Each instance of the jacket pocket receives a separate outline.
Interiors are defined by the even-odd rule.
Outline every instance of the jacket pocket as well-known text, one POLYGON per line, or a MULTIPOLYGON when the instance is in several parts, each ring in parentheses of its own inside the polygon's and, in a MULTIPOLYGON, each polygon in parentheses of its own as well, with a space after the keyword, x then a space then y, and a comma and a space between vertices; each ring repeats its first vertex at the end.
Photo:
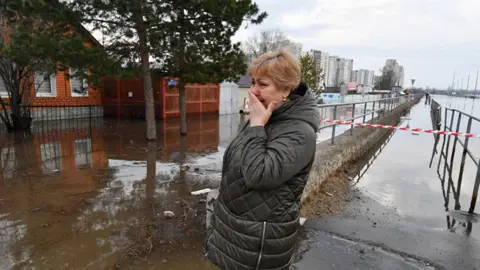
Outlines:
POLYGON ((266 231, 266 226, 267 222, 264 221, 262 225, 262 234, 260 250, 259 255, 257 260, 257 264, 255 269, 258 270, 259 270, 260 265, 263 253, 265 239, 266 231))

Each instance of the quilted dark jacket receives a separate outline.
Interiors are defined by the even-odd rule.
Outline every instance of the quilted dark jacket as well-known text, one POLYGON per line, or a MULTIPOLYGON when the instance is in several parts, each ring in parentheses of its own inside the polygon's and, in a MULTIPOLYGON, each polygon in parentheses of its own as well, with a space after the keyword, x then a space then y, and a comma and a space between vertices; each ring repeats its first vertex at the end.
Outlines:
POLYGON ((289 100, 276 109, 265 127, 250 127, 248 122, 231 143, 224 154, 222 178, 210 230, 207 234, 206 247, 207 255, 212 262, 223 269, 235 270, 246 269, 288 269, 294 251, 298 226, 300 200, 314 157, 316 145, 316 133, 319 123, 319 116, 313 96, 304 84, 300 85, 290 96, 289 100))

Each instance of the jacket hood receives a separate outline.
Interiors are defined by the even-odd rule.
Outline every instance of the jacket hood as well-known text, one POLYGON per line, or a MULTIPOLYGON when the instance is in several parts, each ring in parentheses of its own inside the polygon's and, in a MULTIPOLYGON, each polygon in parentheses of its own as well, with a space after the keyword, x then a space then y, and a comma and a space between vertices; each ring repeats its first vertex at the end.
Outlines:
POLYGON ((299 86, 293 91, 291 93, 288 98, 288 101, 284 103, 272 113, 271 120, 274 121, 295 120, 299 120, 303 121, 307 123, 317 132, 320 124, 320 116, 317 108, 316 101, 313 95, 305 83, 301 82, 299 86))

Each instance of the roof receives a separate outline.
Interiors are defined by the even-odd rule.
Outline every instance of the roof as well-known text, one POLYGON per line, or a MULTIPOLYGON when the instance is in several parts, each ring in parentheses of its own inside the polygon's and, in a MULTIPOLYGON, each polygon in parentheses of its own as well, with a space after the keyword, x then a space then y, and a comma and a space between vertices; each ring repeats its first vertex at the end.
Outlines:
MULTIPOLYGON (((83 34, 87 37, 96 45, 103 48, 103 45, 93 36, 91 32, 84 27, 80 22, 77 22, 75 26, 78 30, 79 32, 83 34)), ((62 5, 62 3, 58 0, 57 0, 53 2, 53 5, 62 5)))
POLYGON ((239 87, 250 88, 252 84, 252 77, 248 75, 242 75, 238 81, 236 83, 239 87))
POLYGON ((103 47, 103 45, 94 37, 90 31, 85 28, 82 24, 79 24, 79 31, 86 36, 96 45, 100 47, 103 47))

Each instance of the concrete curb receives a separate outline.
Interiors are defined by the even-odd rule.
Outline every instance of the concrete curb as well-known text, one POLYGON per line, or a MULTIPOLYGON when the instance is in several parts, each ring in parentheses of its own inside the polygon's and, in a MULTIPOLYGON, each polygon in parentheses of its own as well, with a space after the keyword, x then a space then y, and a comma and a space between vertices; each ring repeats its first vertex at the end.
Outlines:
MULTIPOLYGON (((317 144, 315 158, 308 180, 301 198, 302 205, 309 202, 309 197, 315 194, 326 180, 337 172, 360 158, 372 147, 378 143, 382 138, 386 138, 393 130, 357 127, 353 131, 353 135, 350 135, 350 131, 335 137, 335 143, 333 146, 329 140, 317 144)), ((401 116, 405 115, 414 104, 411 102, 406 102, 385 115, 373 120, 374 124, 395 125, 399 123, 401 116)))

